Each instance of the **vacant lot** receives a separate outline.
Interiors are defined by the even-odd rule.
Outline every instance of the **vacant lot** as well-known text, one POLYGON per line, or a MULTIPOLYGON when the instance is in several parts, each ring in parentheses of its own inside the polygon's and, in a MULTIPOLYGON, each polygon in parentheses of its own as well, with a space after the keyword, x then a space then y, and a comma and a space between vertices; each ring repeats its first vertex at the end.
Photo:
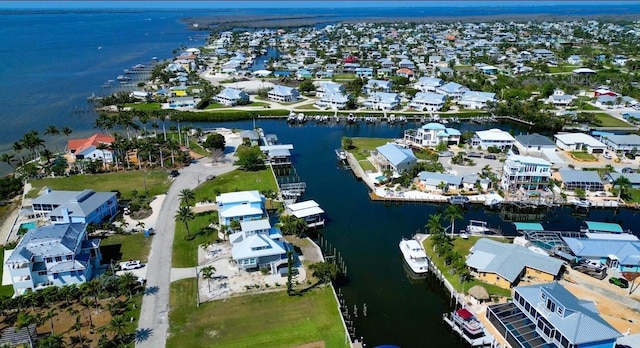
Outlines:
POLYGON ((614 117, 606 113, 596 113, 594 115, 597 120, 599 120, 602 127, 630 127, 632 126, 628 123, 620 119, 614 117))
POLYGON ((366 159, 370 155, 369 152, 375 150, 379 146, 381 146, 393 140, 388 138, 352 138, 353 144, 353 148, 347 150, 353 154, 355 158, 359 161, 366 159))
POLYGON ((283 291, 238 297, 229 299, 204 303, 196 308, 196 279, 187 279, 171 283, 170 337, 167 342, 167 347, 292 347, 314 342, 324 342, 325 347, 346 347, 345 336, 334 296, 330 287, 319 288, 299 296, 290 297, 283 291))
POLYGON ((138 260, 146 263, 149 255, 152 239, 152 237, 145 237, 143 233, 136 233, 132 234, 117 234, 111 235, 101 240, 100 247, 103 259, 103 263, 107 263, 111 261, 138 260))
POLYGON ((269 167, 259 171, 248 171, 236 170, 222 175, 212 180, 206 181, 194 190, 196 202, 207 201, 215 201, 215 197, 221 193, 249 190, 256 190, 261 191, 270 190, 277 193, 277 185, 274 177, 269 167))

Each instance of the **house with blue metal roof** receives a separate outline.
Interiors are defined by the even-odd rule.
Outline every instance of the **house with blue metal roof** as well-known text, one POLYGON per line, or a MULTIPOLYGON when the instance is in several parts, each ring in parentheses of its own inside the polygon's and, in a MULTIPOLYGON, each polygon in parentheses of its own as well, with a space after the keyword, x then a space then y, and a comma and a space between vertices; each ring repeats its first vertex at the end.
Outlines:
POLYGON ((419 173, 418 178, 423 190, 428 191, 436 191, 445 192, 451 190, 457 190, 462 187, 463 177, 455 175, 444 173, 422 171, 419 173))
POLYGON ((467 87, 454 82, 449 82, 441 86, 436 89, 436 93, 444 95, 452 99, 460 99, 465 93, 471 91, 467 87))
POLYGON ((496 102, 496 95, 495 93, 476 91, 468 91, 464 92, 458 101, 457 104, 465 108, 470 109, 482 109, 487 108, 489 103, 496 102))
POLYGON ((442 79, 434 77, 420 77, 416 83, 414 84, 414 88, 419 90, 424 93, 425 92, 431 92, 435 93, 437 88, 443 85, 444 81, 442 79))
POLYGON ((611 236, 612 239, 584 238, 563 237, 563 240, 570 250, 573 255, 580 260, 587 260, 599 262, 605 265, 609 268, 616 269, 622 272, 637 272, 640 261, 640 241, 636 238, 632 240, 625 238, 615 238, 615 236, 611 236))
POLYGON ((100 239, 88 239, 86 229, 87 225, 83 223, 67 223, 43 226, 27 232, 7 258, 5 264, 9 271, 15 294, 20 295, 29 290, 34 291, 50 286, 59 286, 82 283, 89 280, 93 277, 95 269, 100 266, 101 256, 99 247, 100 239))
POLYGON ((393 82, 389 81, 373 79, 369 79, 363 88, 363 91, 367 94, 375 92, 391 92, 393 84, 393 82))
POLYGON ((486 317, 496 329, 506 340, 510 346, 519 348, 538 347, 613 348, 617 339, 623 335, 602 318, 593 302, 577 298, 560 284, 556 282, 550 283, 515 287, 513 301, 503 304, 494 305, 487 308, 486 317))
POLYGON ((428 123, 417 129, 407 129, 404 133, 404 140, 414 145, 424 147, 434 147, 443 142, 449 145, 458 145, 461 137, 461 133, 458 129, 450 128, 438 123, 428 123))
POLYGON ((410 169, 417 163, 417 159, 412 150, 393 144, 387 144, 382 146, 376 147, 377 155, 374 156, 374 159, 381 171, 390 170, 392 171, 394 175, 399 175, 410 169))
POLYGON ((398 108, 400 104, 400 96, 396 93, 376 92, 372 92, 365 100, 362 105, 367 109, 380 110, 393 110, 398 108))
POLYGON ((33 213, 37 216, 47 217, 53 224, 64 223, 64 224, 73 223, 98 224, 115 216, 118 211, 118 203, 116 193, 112 192, 96 192, 90 189, 86 189, 82 191, 57 191, 46 189, 45 193, 36 198, 32 202, 33 213))
POLYGON ((229 240, 232 245, 232 257, 239 267, 246 271, 267 268, 270 274, 275 274, 282 265, 287 265, 287 253, 289 249, 292 249, 285 241, 279 229, 272 227, 268 219, 241 221, 241 231, 234 233, 229 236, 229 240))
POLYGON ((435 93, 427 92, 417 92, 414 96, 409 104, 410 108, 421 111, 439 111, 445 105, 446 99, 445 95, 435 93))
POLYGON ((222 225, 228 225, 233 219, 241 222, 246 221, 263 219, 266 215, 265 210, 265 204, 266 200, 264 196, 260 194, 256 189, 252 191, 246 191, 223 193, 216 197, 216 201, 218 206, 219 224, 222 225))
POLYGON ((618 178, 623 177, 624 177, 628 179, 630 183, 632 188, 636 189, 640 188, 640 173, 622 173, 612 172, 604 175, 604 179, 610 183, 613 184, 618 178))
POLYGON ((224 105, 231 106, 249 104, 249 95, 245 92, 241 90, 227 87, 214 97, 214 100, 224 105))
POLYGON ((560 278, 563 271, 563 261, 533 251, 520 245, 499 242, 488 238, 480 238, 470 250, 470 256, 466 259, 466 264, 469 268, 475 277, 484 282, 508 289, 518 284, 521 279, 525 276, 535 278, 541 281, 552 281, 560 278))
POLYGON ((300 99, 300 95, 299 91, 295 88, 279 85, 275 85, 268 93, 268 99, 279 102, 294 102, 300 99))

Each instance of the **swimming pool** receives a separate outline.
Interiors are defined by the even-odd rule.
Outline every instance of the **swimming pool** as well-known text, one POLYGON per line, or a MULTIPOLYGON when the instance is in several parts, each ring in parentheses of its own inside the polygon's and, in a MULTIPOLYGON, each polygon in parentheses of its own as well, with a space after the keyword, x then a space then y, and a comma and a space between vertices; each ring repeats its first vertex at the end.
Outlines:
POLYGON ((33 229, 34 229, 37 227, 37 223, 34 221, 30 221, 32 222, 28 222, 20 224, 20 229, 26 229, 27 231, 33 229))

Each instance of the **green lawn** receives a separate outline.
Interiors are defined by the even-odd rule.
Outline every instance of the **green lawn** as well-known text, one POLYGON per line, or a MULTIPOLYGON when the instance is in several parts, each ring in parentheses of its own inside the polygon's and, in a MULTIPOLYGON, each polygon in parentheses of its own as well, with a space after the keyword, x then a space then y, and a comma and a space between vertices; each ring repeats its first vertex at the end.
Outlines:
MULTIPOLYGON (((6 285, 4 286, 0 286, 0 297, 8 296, 9 297, 13 296, 14 292, 13 287, 12 285, 6 285)), ((4 259, 4 248, 0 248, 0 256, 3 261, 4 259)), ((0 279, 2 279, 3 271, 4 267, 0 267, 0 279)))
POLYGON ((210 103, 205 109, 205 110, 214 109, 224 108, 229 107, 220 103, 214 102, 215 103, 210 103))
POLYGON ((333 79, 338 80, 352 80, 356 79, 356 75, 355 74, 345 73, 337 73, 339 74, 334 74, 333 79))
POLYGON ((549 67, 549 72, 552 73, 572 72, 574 70, 578 68, 577 66, 569 65, 560 65, 553 67, 549 67))
POLYGON ((591 154, 585 152, 577 151, 573 151, 575 152, 571 152, 571 156, 580 161, 596 161, 596 158, 591 154))
POLYGON ((595 118, 600 121, 602 127, 630 127, 632 126, 628 123, 620 119, 614 117, 606 113, 597 113, 593 115, 595 116, 595 118))
POLYGON ((64 190, 81 191, 85 189, 92 189, 97 192, 108 192, 118 190, 122 195, 120 199, 129 199, 133 190, 140 192, 148 191, 150 196, 166 193, 170 185, 167 172, 162 170, 132 170, 98 174, 87 174, 64 177, 38 179, 31 182, 33 188, 29 195, 31 197, 36 197, 41 188, 46 186, 54 190, 64 190))
POLYGON ((629 190, 628 194, 631 198, 631 202, 638 203, 640 203, 640 189, 633 189, 629 190))
POLYGON ((161 108, 161 104, 159 103, 128 103, 124 105, 126 106, 124 107, 130 107, 134 110, 150 111, 151 110, 160 110, 161 108))
POLYGON ((308 343, 324 341, 324 347, 348 347, 344 330, 341 324, 336 300, 330 287, 319 288, 299 296, 290 297, 283 291, 231 298, 223 301, 213 301, 204 303, 196 308, 196 279, 186 279, 171 283, 170 307, 170 332, 166 347, 294 347, 308 343))
POLYGON ((215 212, 209 212, 196 215, 194 220, 189 221, 189 232, 194 239, 187 239, 187 231, 184 223, 176 220, 176 226, 173 244, 172 267, 195 267, 197 264, 197 252, 199 245, 212 240, 217 240, 217 233, 210 234, 206 234, 200 231, 204 227, 208 226, 215 215, 215 212))
POLYGON ((271 190, 277 192, 277 185, 270 168, 266 168, 258 171, 247 171, 237 170, 221 175, 214 179, 205 182, 194 190, 196 202, 205 201, 214 201, 216 195, 227 192, 251 190, 256 190, 260 191, 267 190, 271 190))
POLYGON ((353 144, 353 148, 348 150, 349 152, 353 154, 355 158, 359 161, 366 159, 369 156, 368 151, 376 150, 376 147, 386 144, 388 142, 394 140, 387 138, 352 138, 353 144))
POLYGON ((363 170, 365 172, 369 171, 374 172, 378 171, 377 170, 373 164, 369 161, 365 159, 365 160, 358 161, 358 163, 363 170))
MULTIPOLYGON (((460 292, 465 291, 476 285, 480 285, 484 287, 490 295, 497 295, 505 297, 510 297, 512 292, 508 289, 503 289, 499 287, 476 280, 464 283, 465 284, 460 283, 458 276, 454 274, 452 275, 447 271, 448 267, 444 265, 444 260, 437 257, 435 252, 429 239, 424 240, 424 248, 427 254, 442 272, 455 289, 460 292)), ((470 236, 469 239, 454 238, 453 243, 453 250, 459 254, 465 256, 469 253, 470 248, 482 237, 470 236)), ((507 242, 507 240, 498 238, 496 241, 507 242)))
POLYGON ((580 104, 580 109, 583 110, 593 111, 596 110, 602 110, 592 105, 585 102, 585 103, 580 104))
POLYGON ((103 259, 103 263, 108 263, 112 260, 116 261, 123 261, 131 259, 136 260, 140 260, 143 262, 147 262, 152 242, 152 237, 145 237, 143 233, 135 233, 133 234, 114 234, 102 239, 100 247, 103 259))

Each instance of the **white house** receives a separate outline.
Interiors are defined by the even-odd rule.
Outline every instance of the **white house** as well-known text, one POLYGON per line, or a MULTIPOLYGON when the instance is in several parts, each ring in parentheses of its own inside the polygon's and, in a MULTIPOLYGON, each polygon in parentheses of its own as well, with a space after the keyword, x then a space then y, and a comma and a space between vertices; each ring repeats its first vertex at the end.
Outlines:
POLYGON ((67 149, 75 160, 88 160, 92 161, 97 160, 102 160, 104 164, 113 163, 113 151, 109 148, 116 138, 101 133, 97 133, 88 138, 76 139, 72 139, 67 142, 67 149), (103 149, 102 147, 107 147, 103 149))
POLYGON ((618 153, 623 152, 630 152, 634 150, 640 150, 640 136, 636 134, 629 134, 625 135, 609 135, 603 138, 603 143, 611 150, 618 153))
POLYGON ((581 65, 582 63, 582 62, 581 58, 577 55, 572 55, 568 57, 566 61, 567 61, 568 64, 575 65, 581 65))
POLYGON ((474 136, 471 140, 471 145, 475 147, 479 146, 485 150, 490 147, 494 146, 500 149, 504 149, 511 148, 515 142, 515 138, 509 133, 505 131, 498 129, 497 128, 481 131, 476 131, 474 136))
POLYGON ((532 154, 541 155, 545 152, 554 151, 556 147, 555 143, 549 138, 545 136, 541 135, 537 133, 531 134, 525 134, 519 135, 515 137, 516 140, 514 144, 516 149, 518 149, 520 154, 525 155, 532 154))
POLYGON ((397 108, 400 104, 400 96, 396 93, 374 92, 369 94, 369 95, 363 103, 363 106, 368 109, 381 110, 392 110, 397 108))
POLYGON ((393 171, 393 175, 398 175, 403 173, 411 168, 417 163, 417 159, 411 149, 404 148, 394 144, 385 144, 387 145, 380 146, 376 148, 377 152, 375 159, 381 171, 389 170, 393 171))
POLYGON ((316 90, 316 96, 321 98, 328 94, 342 94, 346 91, 345 90, 344 86, 342 84, 326 81, 324 81, 319 83, 318 87, 316 90))
POLYGON ((469 88, 454 82, 449 82, 437 88, 436 89, 436 93, 444 95, 452 99, 460 99, 465 93, 470 91, 469 88))
POLYGON ((419 90, 422 92, 436 92, 436 89, 443 85, 444 81, 442 79, 433 77, 420 77, 416 83, 414 84, 414 88, 419 90))
POLYGON ((607 146, 590 135, 582 133, 563 133, 559 134, 555 134, 554 136, 557 147, 565 151, 585 151, 588 153, 603 153, 607 147, 607 146))
POLYGON ((224 105, 231 106, 249 104, 249 95, 245 92, 241 90, 227 87, 214 97, 214 100, 224 105))
POLYGON ((512 155, 505 160, 503 167, 503 172, 501 180, 501 185, 504 190, 515 190, 519 189, 532 190, 538 190, 548 186, 549 180, 551 176, 551 163, 541 158, 528 156, 512 155))
POLYGON ((112 192, 96 192, 90 189, 86 189, 82 191, 54 191, 46 189, 45 193, 32 200, 32 208, 34 215, 46 217, 54 224, 82 223, 89 224, 98 224, 115 216, 118 211, 118 203, 116 193, 112 192))
POLYGON ((463 178, 464 177, 455 175, 443 173, 433 172, 428 172, 424 171, 419 173, 418 179, 422 187, 422 190, 427 191, 443 192, 459 190, 462 186, 463 178))
POLYGON ((444 105, 446 101, 446 97, 444 95, 428 92, 417 92, 409 104, 409 107, 421 111, 439 111, 444 105))
POLYGON ((448 128, 441 124, 437 123, 428 123, 417 129, 409 129, 404 131, 404 140, 418 146, 429 147, 434 147, 443 142, 449 145, 458 145, 461 137, 461 133, 458 129, 448 128))
POLYGON ((314 105, 320 108, 326 108, 334 110, 338 110, 345 109, 347 104, 349 100, 349 96, 345 95, 341 92, 334 92, 336 93, 329 92, 325 92, 320 99, 316 101, 314 105))
POLYGON ((229 236, 229 240, 232 246, 232 258, 240 268, 246 271, 253 270, 267 269, 269 273, 275 274, 281 266, 287 265, 287 254, 289 247, 278 229, 271 227, 268 219, 262 219, 258 220, 244 221, 240 223, 241 231, 234 233, 229 236))
POLYGON ((293 102, 299 100, 300 96, 299 91, 295 88, 284 86, 279 85, 275 85, 268 93, 268 99, 279 102, 293 102))
POLYGON ((59 286, 82 283, 91 279, 96 268, 100 266, 101 256, 99 247, 100 239, 88 239, 85 223, 72 223, 70 224, 56 224, 44 226, 28 231, 7 258, 5 263, 10 275, 15 295, 22 295, 28 290, 34 291, 50 286, 59 286))
POLYGON ((256 190, 251 191, 246 191, 223 193, 216 197, 218 208, 219 221, 220 225, 228 225, 233 219, 241 222, 246 221, 263 219, 267 216, 264 212, 266 198, 256 190))
POLYGON ((545 102, 545 103, 555 105, 553 106, 566 107, 568 106, 573 102, 574 96, 565 94, 565 92, 559 89, 555 89, 557 90, 554 90, 553 94, 549 96, 545 102))
POLYGON ((496 95, 495 93, 475 91, 468 91, 463 94, 457 102, 457 104, 465 108, 470 109, 482 109, 486 108, 488 103, 496 101, 496 95))
POLYGON ((305 221, 310 228, 320 227, 324 226, 325 221, 324 216, 324 210, 320 208, 319 204, 312 200, 311 200, 301 202, 289 204, 286 207, 286 211, 287 213, 305 221))
POLYGON ((363 88, 364 92, 368 94, 374 92, 391 92, 391 91, 393 84, 391 81, 380 80, 374 79, 369 79, 366 84, 363 88))

